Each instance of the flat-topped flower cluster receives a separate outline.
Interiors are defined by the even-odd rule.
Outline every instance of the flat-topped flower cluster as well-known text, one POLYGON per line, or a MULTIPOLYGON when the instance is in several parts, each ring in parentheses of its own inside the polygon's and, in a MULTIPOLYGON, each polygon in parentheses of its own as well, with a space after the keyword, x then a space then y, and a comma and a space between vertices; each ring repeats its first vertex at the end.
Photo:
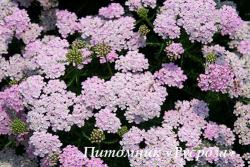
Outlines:
POLYGON ((180 154, 173 156, 163 154, 157 157, 126 157, 127 166, 138 167, 168 167, 199 166, 242 167, 249 165, 250 125, 250 49, 250 24, 239 16, 235 7, 229 4, 219 5, 213 0, 165 0, 163 4, 155 0, 127 0, 125 4, 111 1, 109 5, 101 7, 96 15, 80 16, 66 9, 59 9, 57 0, 2 0, 0 4, 0 148, 0 166, 33 166, 52 167, 56 166, 69 167, 103 167, 119 165, 123 160, 114 161, 110 158, 91 157, 83 153, 84 147, 94 146, 100 150, 104 148, 138 151, 156 149, 173 152, 178 148, 185 150, 221 151, 225 150, 233 152, 234 156, 203 155, 198 159, 180 154), (28 11, 35 4, 41 7, 39 21, 33 19, 28 11), (22 147, 22 156, 14 153, 22 147), (224 113, 216 113, 221 107, 224 113))

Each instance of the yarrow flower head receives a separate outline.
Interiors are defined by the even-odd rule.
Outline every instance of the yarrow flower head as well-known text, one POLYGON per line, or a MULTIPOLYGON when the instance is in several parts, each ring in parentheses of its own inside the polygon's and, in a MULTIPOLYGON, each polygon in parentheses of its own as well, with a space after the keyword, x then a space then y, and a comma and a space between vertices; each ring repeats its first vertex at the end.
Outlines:
POLYGON ((175 60, 179 59, 184 52, 184 50, 181 43, 172 43, 165 48, 165 52, 167 53, 167 57, 171 60, 175 60))
POLYGON ((218 125, 214 123, 209 123, 206 127, 204 133, 204 137, 210 140, 211 140, 215 141, 218 145, 222 145, 229 146, 233 145, 235 140, 235 137, 233 133, 230 129, 223 125, 218 125))
MULTIPOLYGON (((246 166, 250 159, 250 154, 245 151, 250 143, 250 109, 249 105, 250 89, 250 22, 241 20, 235 5, 217 0, 128 0, 122 4, 112 0, 104 6, 94 10, 96 15, 84 15, 85 11, 74 13, 76 5, 66 9, 68 3, 57 0, 0 0, 0 86, 0 136, 5 138, 0 141, 0 148, 10 146, 18 151, 3 149, 0 153, 0 166, 50 167, 54 166, 71 167, 107 167, 106 161, 111 166, 122 164, 111 161, 111 157, 103 159, 83 154, 76 145, 89 147, 88 144, 101 146, 99 150, 104 148, 117 150, 118 146, 136 156, 127 156, 130 167, 150 167, 154 166, 165 167, 201 166, 240 167, 246 166), (226 115, 225 121, 218 117, 224 108, 230 110, 235 103, 234 117, 226 115), (89 142, 82 141, 78 132, 89 142), (229 156, 220 156, 226 152, 229 152, 229 156), (240 144, 239 150, 234 148, 240 144), (229 128, 225 125, 235 125, 229 128), (215 114, 211 114, 209 107, 215 114)), ((116 156, 123 152, 118 151, 116 156)))
POLYGON ((221 34, 224 35, 234 36, 236 32, 240 29, 243 24, 243 21, 239 16, 235 8, 231 6, 223 5, 219 12, 220 20, 220 24, 221 34))
POLYGON ((41 40, 37 40, 27 45, 26 44, 24 55, 25 58, 32 58, 37 66, 38 67, 40 67, 40 72, 46 74, 47 79, 48 78, 53 78, 51 79, 57 78, 64 74, 65 70, 66 60, 66 55, 68 51, 69 44, 67 41, 55 36, 46 36, 41 40))
POLYGON ((38 75, 34 75, 29 77, 24 81, 19 84, 19 91, 20 93, 23 97, 25 105, 31 104, 40 97, 42 90, 44 87, 46 83, 43 80, 45 79, 42 76, 38 75))
POLYGON ((19 91, 19 87, 16 85, 15 85, 11 87, 6 89, 2 92, 0 92, 0 108, 1 108, 7 112, 16 113, 21 112, 24 108, 23 98, 22 97, 19 91))
POLYGON ((104 161, 99 158, 92 157, 91 159, 87 160, 86 165, 86 167, 109 167, 103 162, 104 161))
POLYGON ((119 118, 117 118, 115 114, 111 111, 108 109, 104 109, 100 110, 97 114, 95 114, 96 123, 96 127, 100 128, 101 130, 106 131, 109 133, 116 133, 121 126, 121 122, 120 122, 119 118))
POLYGON ((238 47, 237 48, 240 53, 245 56, 250 56, 250 39, 248 40, 244 40, 240 42, 238 47))
POLYGON ((188 0, 190 1, 178 0, 179 1, 172 0, 168 0, 164 2, 164 6, 162 7, 160 12, 157 16, 154 22, 155 27, 154 28, 155 32, 157 33, 165 39, 168 38, 174 39, 180 37, 180 30, 182 26, 189 36, 189 38, 192 42, 197 41, 203 43, 207 43, 212 42, 212 38, 217 29, 216 25, 219 19, 216 19, 218 16, 216 9, 216 3, 212 0, 206 1, 200 0, 196 1, 188 0))
POLYGON ((109 6, 100 8, 99 11, 99 15, 103 16, 104 17, 109 19, 118 18, 122 16, 125 12, 124 13, 124 8, 118 3, 111 3, 109 6))
POLYGON ((165 11, 165 10, 158 14, 153 24, 154 24, 154 31, 158 34, 164 39, 171 38, 169 39, 174 39, 179 37, 180 35, 180 27, 177 26, 176 17, 177 16, 173 15, 167 11, 165 11))
POLYGON ((143 54, 138 52, 139 51, 130 51, 124 56, 122 56, 116 61, 115 66, 116 69, 123 72, 123 73, 128 72, 142 72, 144 70, 148 69, 149 65, 148 61, 143 54))
POLYGON ((100 18, 101 17, 95 17, 87 16, 87 17, 80 19, 82 38, 84 39, 88 39, 92 45, 96 45, 104 43, 112 48, 110 49, 113 50, 117 51, 126 50, 135 50, 141 47, 145 46, 145 38, 141 36, 138 32, 134 32, 135 24, 135 19, 131 17, 127 16, 124 16, 117 19, 108 20, 100 18))
POLYGON ((130 73, 116 73, 111 79, 111 80, 106 82, 107 90, 110 90, 107 94, 105 99, 109 99, 112 101, 109 101, 112 107, 118 107, 123 110, 125 110, 125 116, 129 122, 134 122, 138 124, 140 123, 159 116, 160 112, 160 107, 163 103, 167 94, 166 89, 162 86, 161 86, 154 80, 154 76, 149 72, 146 72, 141 74, 135 73, 136 74, 130 73))
POLYGON ((137 9, 148 8, 155 8, 156 6, 156 0, 130 0, 126 1, 126 4, 129 8, 129 10, 134 11, 139 10, 137 9))
MULTIPOLYGON (((216 4, 213 0, 203 1, 205 0, 192 1, 194 0, 185 1, 181 0, 179 5, 180 14, 179 12, 180 19, 178 19, 177 24, 185 29, 191 41, 196 41, 200 42, 204 44, 212 42, 213 38, 213 35, 217 32, 218 14, 217 10, 216 9, 216 4)), ((170 6, 173 4, 171 3, 168 5, 170 6)), ((173 1, 171 0, 171 2, 175 2, 173 1)))
POLYGON ((58 27, 59 31, 63 38, 65 38, 69 35, 72 35, 74 32, 79 30, 79 25, 77 17, 75 14, 70 12, 66 10, 58 10, 56 13, 57 21, 56 26, 58 27))
POLYGON ((11 14, 5 17, 4 21, 6 22, 6 26, 10 29, 14 30, 18 38, 18 36, 19 36, 28 29, 30 21, 30 19, 26 11, 25 10, 21 10, 17 8, 14 8, 14 9, 11 14))
POLYGON ((159 166, 174 165, 184 166, 185 162, 181 155, 175 155, 179 157, 174 159, 173 155, 170 155, 166 156, 166 152, 164 151, 173 151, 179 143, 178 142, 174 133, 170 128, 166 127, 162 128, 163 127, 153 128, 152 128, 147 131, 141 130, 135 127, 132 127, 127 133, 123 135, 123 139, 120 143, 123 147, 124 149, 132 151, 145 151, 153 149, 158 151, 158 156, 160 156, 160 158, 156 156, 153 156, 149 158, 148 159, 147 155, 143 155, 139 158, 135 156, 133 157, 134 156, 129 157, 129 159, 131 166, 138 167, 142 166, 149 167, 157 163, 159 166), (141 145, 145 145, 142 148, 141 145), (161 149, 164 148, 164 150, 161 149))
POLYGON ((172 63, 167 63, 169 64, 163 64, 161 69, 154 74, 155 77, 157 82, 158 82, 162 85, 166 85, 170 87, 174 87, 183 88, 184 84, 183 86, 184 81, 188 78, 186 76, 181 69, 181 68, 176 65, 172 63))
POLYGON ((190 101, 180 101, 176 102, 175 106, 175 110, 172 110, 165 112, 163 124, 163 127, 170 127, 173 129, 178 129, 177 134, 181 142, 185 142, 187 147, 194 147, 200 144, 201 143, 201 139, 200 137, 202 133, 201 130, 205 128, 206 123, 205 118, 208 117, 208 110, 209 112, 207 105, 204 101, 196 100, 198 99, 194 99, 190 101))
POLYGON ((11 129, 10 127, 11 121, 9 117, 5 111, 3 111, 3 110, 0 106, 0 125, 1 123, 0 130, 0 134, 3 135, 11 134, 11 129))
POLYGON ((250 127, 250 123, 249 125, 250 117, 250 105, 245 105, 239 102, 237 102, 235 108, 234 113, 237 117, 237 119, 234 124, 234 131, 238 136, 240 144, 245 145, 249 145, 250 143, 250 133, 249 135, 250 127))
POLYGON ((38 76, 34 76, 27 79, 22 85, 21 90, 22 94, 27 95, 27 99, 25 99, 26 103, 31 108, 27 115, 27 121, 29 124, 29 128, 36 131, 46 130, 51 126, 53 131, 62 130, 70 131, 71 126, 75 123, 71 122, 74 117, 75 112, 69 115, 70 109, 68 108, 75 104, 75 94, 71 92, 66 92, 66 85, 63 81, 55 80, 49 80, 47 84, 44 82, 42 77, 38 76), (39 82, 33 82, 37 80, 39 82), (31 86, 34 85, 34 87, 31 86))
POLYGON ((60 153, 60 148, 62 145, 62 143, 60 141, 58 136, 54 135, 51 134, 44 131, 40 132, 34 132, 34 134, 30 137, 29 144, 30 148, 34 151, 33 154, 37 156, 43 157, 50 154, 55 153, 60 153))
POLYGON ((112 50, 112 51, 108 53, 105 57, 100 57, 100 63, 103 64, 108 62, 112 62, 111 63, 116 61, 117 60, 119 56, 116 52, 117 51, 112 50))
POLYGON ((82 167, 86 165, 86 159, 87 159, 82 152, 77 149, 77 147, 70 145, 69 145, 63 149, 62 152, 59 157, 59 160, 62 167, 82 167))
POLYGON ((131 127, 129 131, 123 135, 123 139, 124 140, 120 141, 120 143, 123 147, 124 149, 133 150, 138 150, 140 148, 139 145, 144 138, 145 132, 145 130, 142 130, 134 126, 132 127, 131 127))
POLYGON ((208 66, 205 72, 205 74, 201 74, 198 79, 198 86, 204 91, 208 91, 208 90, 225 93, 227 92, 234 80, 234 75, 231 68, 227 65, 212 64, 208 66))

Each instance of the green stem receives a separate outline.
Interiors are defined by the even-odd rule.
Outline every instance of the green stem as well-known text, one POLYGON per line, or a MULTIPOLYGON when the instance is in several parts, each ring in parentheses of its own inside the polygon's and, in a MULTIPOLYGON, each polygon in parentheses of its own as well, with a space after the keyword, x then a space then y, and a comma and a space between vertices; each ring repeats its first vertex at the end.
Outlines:
POLYGON ((76 84, 80 83, 79 82, 79 74, 78 76, 79 73, 77 69, 75 77, 76 84))
POLYGON ((113 73, 110 65, 106 57, 107 56, 103 56, 105 57, 105 59, 109 72, 112 77, 113 75, 113 73))
POLYGON ((149 27, 153 29, 155 27, 153 25, 147 17, 144 17, 143 20, 147 22, 145 23, 147 23, 149 27))
POLYGON ((85 134, 86 133, 82 132, 83 137, 84 137, 90 141, 90 137, 85 134))
POLYGON ((98 144, 98 150, 102 149, 101 148, 101 144, 99 142, 98 144))
POLYGON ((67 85, 67 87, 70 87, 74 81, 76 79, 74 78, 73 77, 67 85))
POLYGON ((137 25, 143 20, 141 19, 140 19, 136 21, 135 25, 137 25))
POLYGON ((162 52, 164 48, 164 44, 162 42, 160 50, 158 53, 158 54, 162 54, 160 53, 162 52))
POLYGON ((74 68, 70 67, 68 72, 67 73, 64 77, 65 78, 66 78, 76 69, 73 67, 74 68))
POLYGON ((182 55, 181 57, 181 68, 183 65, 183 59, 184 59, 182 55))
POLYGON ((3 147, 6 148, 13 144, 13 143, 14 142, 10 141, 3 147))
POLYGON ((108 141, 103 141, 104 144, 108 144, 109 145, 117 143, 119 140, 120 139, 114 139, 116 140, 108 141))
POLYGON ((153 45, 158 46, 156 45, 160 46, 163 44, 161 43, 154 42, 156 43, 152 42, 147 42, 146 45, 151 45, 155 46, 153 45))

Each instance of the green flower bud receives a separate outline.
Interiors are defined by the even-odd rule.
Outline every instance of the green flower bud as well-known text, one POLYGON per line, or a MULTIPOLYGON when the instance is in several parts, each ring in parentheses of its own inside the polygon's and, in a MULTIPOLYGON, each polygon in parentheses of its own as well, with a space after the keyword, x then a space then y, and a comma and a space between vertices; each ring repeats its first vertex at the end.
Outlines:
POLYGON ((106 43, 100 43, 102 44, 98 44, 93 47, 93 51, 94 51, 96 55, 101 56, 105 56, 109 53, 111 52, 111 47, 105 44, 106 43))
POLYGON ((127 126, 123 126, 118 130, 117 134, 121 137, 126 133, 128 132, 128 130, 127 126))
POLYGON ((101 143, 104 139, 105 141, 105 135, 103 131, 99 129, 93 129, 92 133, 90 135, 90 139, 91 143, 101 143))
POLYGON ((11 126, 11 130, 13 134, 21 134, 25 132, 27 132, 27 124, 20 119, 18 118, 14 119, 11 123, 10 128, 11 126))
POLYGON ((81 49, 86 47, 87 45, 88 44, 84 41, 80 39, 75 39, 77 40, 73 41, 72 46, 72 48, 81 49))
POLYGON ((66 56, 68 62, 74 64, 76 64, 77 65, 82 63, 83 59, 83 58, 79 49, 75 48, 71 48, 73 49, 70 49, 66 56))
POLYGON ((140 7, 137 11, 138 16, 142 18, 147 18, 148 16, 149 9, 147 9, 143 7, 141 9, 140 7))
POLYGON ((12 80, 8 83, 11 85, 15 85, 18 84, 18 81, 16 80, 12 80))
POLYGON ((146 36, 150 31, 150 29, 145 25, 141 25, 139 28, 139 32, 142 36, 146 36))
POLYGON ((206 61, 209 63, 214 63, 215 62, 217 57, 216 56, 215 54, 211 53, 206 56, 206 61))
POLYGON ((165 42, 166 46, 168 46, 172 44, 174 42, 170 40, 169 40, 165 42))
POLYGON ((54 153, 54 154, 49 155, 49 165, 52 167, 57 165, 59 158, 59 154, 58 153, 54 153))

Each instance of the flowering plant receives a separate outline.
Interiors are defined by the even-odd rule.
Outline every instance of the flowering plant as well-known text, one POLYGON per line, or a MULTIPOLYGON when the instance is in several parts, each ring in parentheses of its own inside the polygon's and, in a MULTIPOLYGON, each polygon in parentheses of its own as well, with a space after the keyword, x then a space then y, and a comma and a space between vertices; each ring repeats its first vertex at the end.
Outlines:
POLYGON ((54 0, 1 0, 0 5, 0 78, 1 85, 0 100, 0 166, 85 167, 114 167, 118 166, 149 167, 217 166, 222 167, 242 167, 250 165, 250 27, 250 23, 240 17, 234 4, 211 0, 129 0, 125 2, 107 1, 96 4, 99 10, 90 14, 81 14, 84 8, 80 7, 74 12, 60 1, 54 0), (157 155, 152 156, 141 154, 150 150, 157 151, 157 155), (114 150, 114 155, 107 155, 104 150, 114 150), (221 155, 224 150, 231 153, 221 155), (87 152, 89 147, 93 152, 87 152))

